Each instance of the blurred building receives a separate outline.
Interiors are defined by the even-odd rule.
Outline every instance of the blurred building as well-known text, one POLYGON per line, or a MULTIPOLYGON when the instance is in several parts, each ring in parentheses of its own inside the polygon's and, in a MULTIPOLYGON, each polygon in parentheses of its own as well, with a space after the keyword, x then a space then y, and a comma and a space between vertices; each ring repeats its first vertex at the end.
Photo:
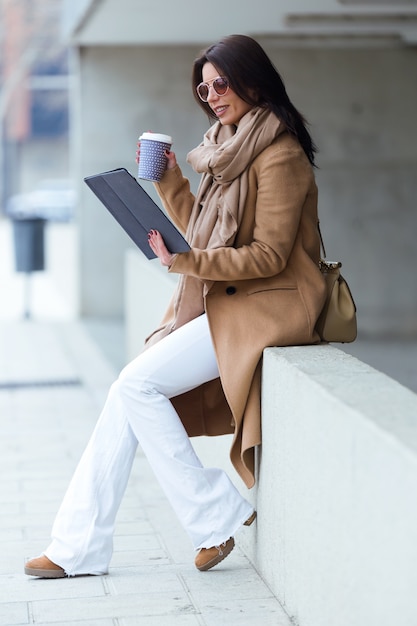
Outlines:
POLYGON ((291 98, 308 119, 319 150, 317 178, 320 192, 320 218, 329 258, 342 261, 359 307, 359 332, 369 335, 409 335, 417 333, 417 281, 408 274, 417 264, 416 232, 417 154, 415 115, 417 108, 417 6, 414 1, 360 0, 260 0, 255 3, 213 1, 204 8, 193 0, 156 3, 127 0, 66 0, 64 7, 64 35, 73 48, 76 79, 73 104, 75 127, 71 136, 76 178, 79 184, 80 268, 80 311, 83 316, 122 317, 124 313, 124 266, 126 250, 132 247, 129 239, 82 182, 84 176, 122 166, 135 173, 135 147, 139 132, 150 129, 172 135, 179 162, 195 186, 198 181, 185 162, 187 152, 199 142, 208 122, 195 104, 190 89, 191 63, 201 48, 229 33, 244 33, 254 36, 265 48, 284 78, 291 98))
POLYGON ((65 178, 69 176, 68 132, 69 128, 69 96, 68 47, 62 39, 60 30, 61 18, 61 0, 1 0, 0 6, 1 28, 0 105, 1 133, 0 152, 1 170, 1 202, 3 212, 10 195, 33 190, 42 179, 65 178))

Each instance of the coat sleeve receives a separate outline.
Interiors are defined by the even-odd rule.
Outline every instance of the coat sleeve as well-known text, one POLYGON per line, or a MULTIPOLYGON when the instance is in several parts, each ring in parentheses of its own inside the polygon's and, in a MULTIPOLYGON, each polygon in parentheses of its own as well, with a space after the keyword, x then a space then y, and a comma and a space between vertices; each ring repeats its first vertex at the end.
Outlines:
POLYGON ((253 165, 256 178, 257 190, 253 236, 252 242, 237 248, 230 247, 202 250, 194 248, 189 252, 176 254, 169 272, 191 275, 204 280, 241 280, 275 276, 284 270, 297 235, 303 206, 310 187, 313 175, 311 168, 304 154, 297 150, 275 148, 253 165))
POLYGON ((172 220, 179 230, 185 234, 194 202, 194 196, 191 192, 188 179, 183 176, 180 168, 178 165, 171 170, 167 170, 160 182, 154 185, 160 197, 167 212, 172 220))

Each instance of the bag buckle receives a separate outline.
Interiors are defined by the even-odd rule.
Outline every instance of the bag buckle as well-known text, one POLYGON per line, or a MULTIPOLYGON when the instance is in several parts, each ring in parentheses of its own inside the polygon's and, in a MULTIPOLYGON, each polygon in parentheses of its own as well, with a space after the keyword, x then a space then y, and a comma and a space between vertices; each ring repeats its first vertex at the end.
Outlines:
POLYGON ((339 261, 335 262, 327 261, 320 259, 319 263, 319 267, 321 271, 333 270, 338 269, 342 267, 342 263, 339 261))

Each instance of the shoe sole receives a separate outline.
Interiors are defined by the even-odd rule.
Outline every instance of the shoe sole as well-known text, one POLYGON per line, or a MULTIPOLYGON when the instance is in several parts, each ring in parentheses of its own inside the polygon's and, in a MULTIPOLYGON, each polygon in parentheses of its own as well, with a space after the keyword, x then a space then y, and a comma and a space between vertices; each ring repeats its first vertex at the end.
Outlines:
POLYGON ((61 569, 52 570, 31 568, 25 567, 24 571, 26 575, 43 578, 54 579, 67 577, 65 571, 61 569))
POLYGON ((234 539, 232 537, 229 541, 227 546, 223 549, 221 554, 219 554, 208 562, 203 565, 196 567, 200 571, 206 571, 212 568, 218 564, 226 558, 230 554, 233 549, 235 545, 234 539))

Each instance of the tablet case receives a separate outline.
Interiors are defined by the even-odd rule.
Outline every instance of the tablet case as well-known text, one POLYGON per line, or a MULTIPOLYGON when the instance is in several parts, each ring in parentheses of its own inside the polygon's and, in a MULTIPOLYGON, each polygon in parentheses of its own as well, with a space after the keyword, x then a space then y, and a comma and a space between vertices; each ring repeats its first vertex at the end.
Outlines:
POLYGON ((145 255, 149 259, 157 258, 148 243, 148 232, 152 229, 158 230, 161 234, 169 251, 173 253, 189 251, 190 247, 180 232, 130 173, 124 168, 119 168, 114 170, 90 176, 84 178, 85 182, 122 227, 132 240, 145 255))

